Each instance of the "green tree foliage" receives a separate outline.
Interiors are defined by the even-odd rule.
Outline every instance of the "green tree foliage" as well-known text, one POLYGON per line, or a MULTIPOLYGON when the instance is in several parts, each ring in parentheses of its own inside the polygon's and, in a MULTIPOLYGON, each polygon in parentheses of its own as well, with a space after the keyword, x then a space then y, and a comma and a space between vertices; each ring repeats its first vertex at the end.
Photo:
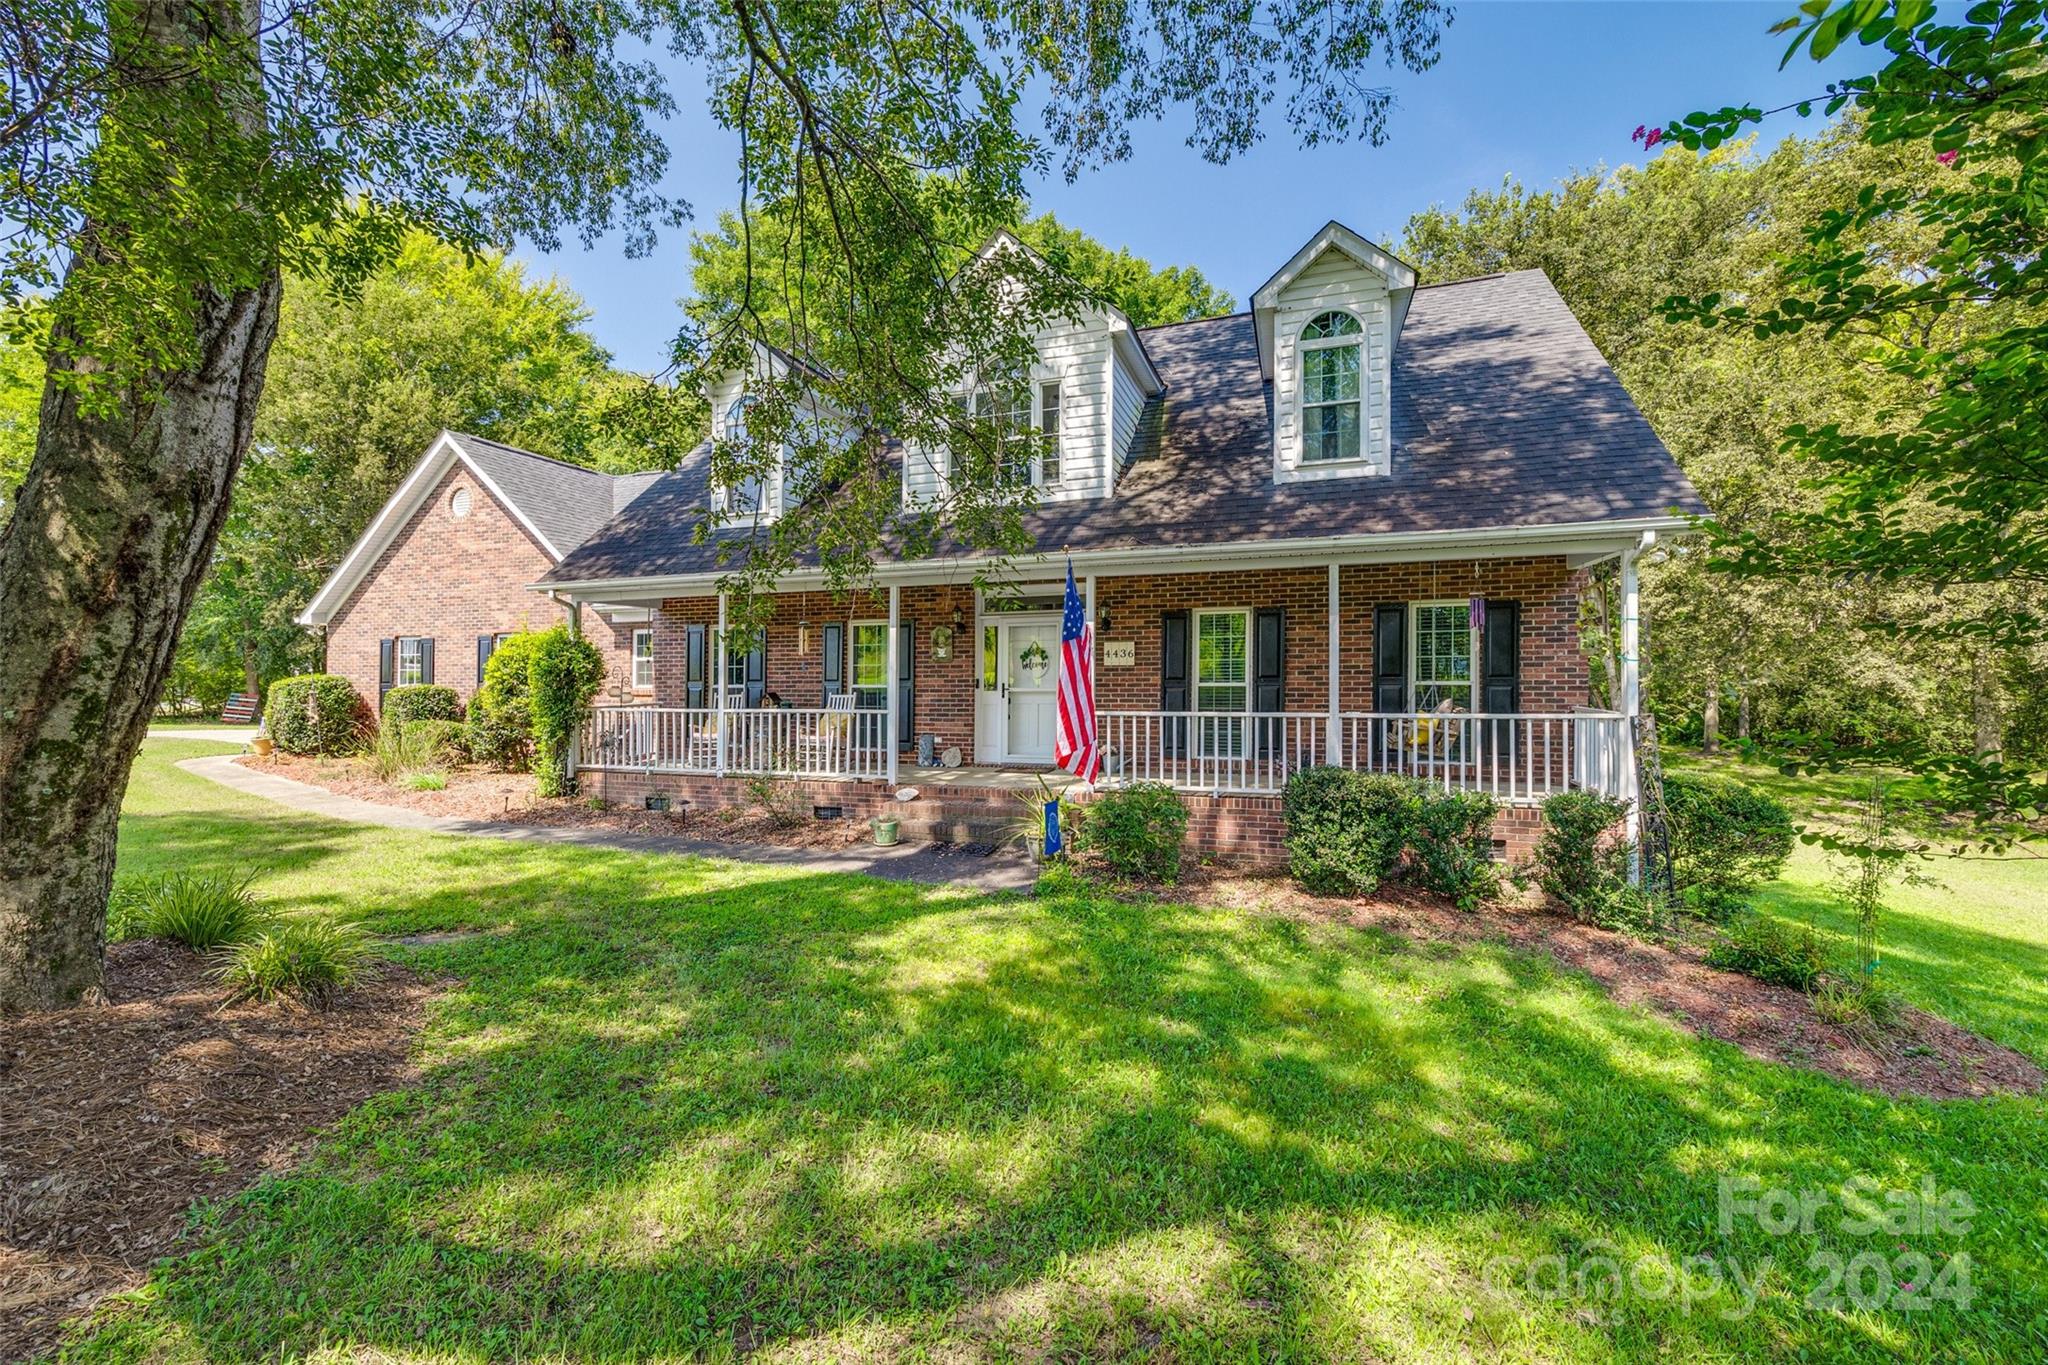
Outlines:
MULTIPOLYGON (((2048 450, 2041 418, 2048 409, 2048 168, 2048 28, 2041 0, 2012 0, 1938 12, 1931 0, 1812 0, 1775 30, 1794 35, 1784 57, 1824 59, 1851 41, 1870 49, 1879 69, 1834 83, 1797 112, 1853 110, 1863 142, 1917 160, 1919 174, 1900 180, 1865 179, 1848 202, 1800 219, 1801 243, 1771 271, 1735 293, 1690 292, 1669 302, 1670 318, 1767 337, 1808 333, 1857 338, 1895 386, 1897 400, 1839 420, 1787 424, 1784 443, 1818 474, 1820 504, 1795 516, 1798 535, 1774 536, 1738 524, 1721 529, 1714 549, 1717 570, 1770 583, 1818 574, 1942 593, 1944 608, 1884 623, 1898 634, 1974 647, 1977 676, 1990 676, 1989 648, 2031 648, 2048 635, 2048 450), (1926 246, 1904 261, 1893 248, 1902 235, 1926 246)), ((2048 807, 2048 778, 2004 766, 1991 754, 1949 755, 1911 736, 1880 746, 1820 746, 1820 762, 1875 756, 1909 763, 1940 778, 1944 797, 1998 834, 2048 807)), ((1747 105, 1689 114, 1653 133, 1710 150, 1767 115, 1747 105)))
POLYGON ((467 253, 416 233, 405 240, 392 263, 349 292, 296 278, 288 280, 250 455, 245 462, 209 576, 189 619, 180 652, 198 667, 261 679, 317 664, 317 643, 292 619, 355 541, 441 429, 464 431, 568 461, 617 472, 646 467, 651 455, 631 440, 627 410, 641 398, 678 405, 680 422, 701 424, 702 401, 611 369, 610 357, 586 332, 588 313, 580 298, 555 279, 533 280, 500 253, 467 253))
POLYGON ((572 635, 564 624, 536 634, 529 662, 529 694, 537 793, 547 798, 567 793, 569 750, 590 711, 591 703, 603 681, 606 667, 601 653, 585 639, 572 635))
MULTIPOLYGON (((1800 246, 1803 225, 1817 215, 1854 205, 1864 183, 1915 184, 1929 171, 1926 157, 1908 149, 1870 144, 1849 119, 1813 139, 1790 139, 1763 156, 1741 141, 1710 151, 1668 150, 1645 165, 1574 175, 1550 191, 1529 191, 1514 183, 1471 194, 1457 213, 1435 208, 1410 220, 1399 249, 1435 281, 1506 269, 1540 268, 1550 276, 1725 527, 1781 544, 1800 538, 1824 500, 1801 453, 1781 448, 1786 426, 1847 421, 1908 402, 1912 395, 1859 335, 1675 326, 1664 317, 1670 295, 1748 289, 1800 246)), ((1648 686, 1655 711, 1675 732, 1709 741, 1722 732, 1765 739, 1819 734, 1841 742, 1882 742, 1911 736, 1956 754, 1999 743, 2006 707, 2023 692, 1996 651, 1980 666, 1981 644, 1854 630, 1974 607, 1968 590, 1812 571, 1770 580, 1729 578, 1713 571, 1700 545, 1679 543, 1646 562, 1644 580, 1650 638, 1648 686)), ((1904 265, 1933 252, 1937 237, 1911 225, 1889 225, 1886 250, 1904 265)), ((1586 633, 1599 653, 1613 648, 1612 582, 1597 582, 1586 633)))
MULTIPOLYGON (((28 337, 0 334, 0 526, 6 522, 17 489, 25 477, 34 454, 36 429, 43 384, 43 361, 31 326, 28 337)), ((16 326, 7 326, 4 333, 14 333, 16 326)))

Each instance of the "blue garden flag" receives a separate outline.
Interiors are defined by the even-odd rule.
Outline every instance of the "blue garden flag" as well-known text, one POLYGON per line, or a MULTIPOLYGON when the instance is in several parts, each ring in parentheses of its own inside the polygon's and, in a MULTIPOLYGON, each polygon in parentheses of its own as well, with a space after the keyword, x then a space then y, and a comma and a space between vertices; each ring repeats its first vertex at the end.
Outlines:
POLYGON ((1045 829, 1044 848, 1047 857, 1061 853, 1063 847, 1059 821, 1059 804, 1057 800, 1046 803, 1043 808, 1045 829))

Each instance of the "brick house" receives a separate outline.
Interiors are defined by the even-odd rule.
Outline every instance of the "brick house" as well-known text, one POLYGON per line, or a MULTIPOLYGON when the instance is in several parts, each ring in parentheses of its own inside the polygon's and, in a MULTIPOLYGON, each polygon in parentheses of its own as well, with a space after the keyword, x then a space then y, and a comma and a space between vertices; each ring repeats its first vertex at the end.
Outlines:
MULTIPOLYGON (((466 700, 481 681, 484 663, 500 638, 523 629, 543 629, 569 619, 571 608, 529 587, 555 570, 564 552, 588 538, 654 483, 658 473, 609 475, 468 435, 443 431, 297 619, 300 624, 323 630, 326 671, 348 678, 374 709, 391 686, 433 682, 454 688, 466 700)), ((619 609, 607 617, 585 617, 586 632, 607 655, 609 699, 631 700, 633 632, 639 628, 645 651, 648 612, 619 609)))
MULTIPOLYGON (((1064 578, 1069 556, 1095 630, 1094 677, 1106 783, 1165 780, 1184 793, 1199 849, 1269 860, 1279 855, 1279 791, 1292 771, 1327 762, 1491 790, 1505 805, 1496 838, 1511 854, 1526 848, 1541 798, 1570 784, 1633 791, 1635 556, 1703 506, 1546 277, 1532 270, 1418 289, 1413 268, 1331 222, 1258 290, 1247 313, 1141 330, 1107 307, 1042 331, 1028 393, 1012 399, 1058 457, 1029 462, 1039 503, 1026 522, 1040 550, 1008 562, 1015 585, 998 596, 976 591, 977 557, 962 553, 881 563, 872 596, 843 601, 803 568, 784 578, 765 631, 728 640, 717 543, 775 518, 786 491, 781 473, 743 491, 713 487, 708 442, 525 582, 570 608, 595 639, 640 629, 638 693, 598 709, 578 748, 582 788, 629 803, 657 791, 701 809, 739 800, 739 776, 771 772, 801 784, 813 806, 855 816, 895 807, 912 835, 968 837, 1017 812, 1006 789, 1051 762, 1064 578), (1626 604, 1620 710, 1593 711, 1577 627, 1580 594, 1594 565, 1618 559, 1626 604), (703 542, 693 534, 709 507, 743 495, 755 518, 703 542)), ((897 450, 906 505, 944 493, 952 468, 945 451, 897 450)), ((713 438, 743 416, 749 373, 712 385, 713 438)), ((356 588, 365 638, 390 635, 370 605, 410 588, 356 588)), ((363 670, 364 648, 330 624, 330 659, 363 670)), ((368 579, 413 571, 380 563, 368 579)))

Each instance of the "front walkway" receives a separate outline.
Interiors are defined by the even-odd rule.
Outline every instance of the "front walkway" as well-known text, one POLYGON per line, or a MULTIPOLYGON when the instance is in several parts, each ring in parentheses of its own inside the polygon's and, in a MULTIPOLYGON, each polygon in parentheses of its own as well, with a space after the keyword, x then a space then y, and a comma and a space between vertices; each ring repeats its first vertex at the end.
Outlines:
POLYGON ((226 786, 300 811, 342 821, 441 834, 577 845, 626 851, 689 855, 776 866, 792 866, 819 873, 854 873, 892 881, 961 886, 981 890, 1027 890, 1036 882, 1036 867, 1020 854, 1000 853, 984 857, 962 852, 938 852, 928 845, 857 848, 832 852, 587 828, 539 826, 512 822, 468 820, 366 801, 279 776, 253 771, 235 761, 234 754, 180 760, 176 766, 226 786))

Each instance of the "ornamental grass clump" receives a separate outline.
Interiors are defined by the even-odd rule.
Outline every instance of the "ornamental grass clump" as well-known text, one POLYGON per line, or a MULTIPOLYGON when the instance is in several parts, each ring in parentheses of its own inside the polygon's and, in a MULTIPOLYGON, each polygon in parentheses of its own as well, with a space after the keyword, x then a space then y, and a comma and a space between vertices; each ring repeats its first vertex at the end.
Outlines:
POLYGON ((183 872, 170 874, 135 891, 124 913, 128 928, 142 935, 172 940, 197 951, 206 951, 245 939, 271 921, 269 913, 249 890, 248 881, 219 872, 183 872))
POLYGON ((228 988, 230 1002, 250 999, 266 1002, 282 998, 313 1007, 325 1007, 360 978, 371 956, 369 937, 354 924, 318 921, 280 921, 248 938, 225 947, 217 953, 216 979, 228 988))

